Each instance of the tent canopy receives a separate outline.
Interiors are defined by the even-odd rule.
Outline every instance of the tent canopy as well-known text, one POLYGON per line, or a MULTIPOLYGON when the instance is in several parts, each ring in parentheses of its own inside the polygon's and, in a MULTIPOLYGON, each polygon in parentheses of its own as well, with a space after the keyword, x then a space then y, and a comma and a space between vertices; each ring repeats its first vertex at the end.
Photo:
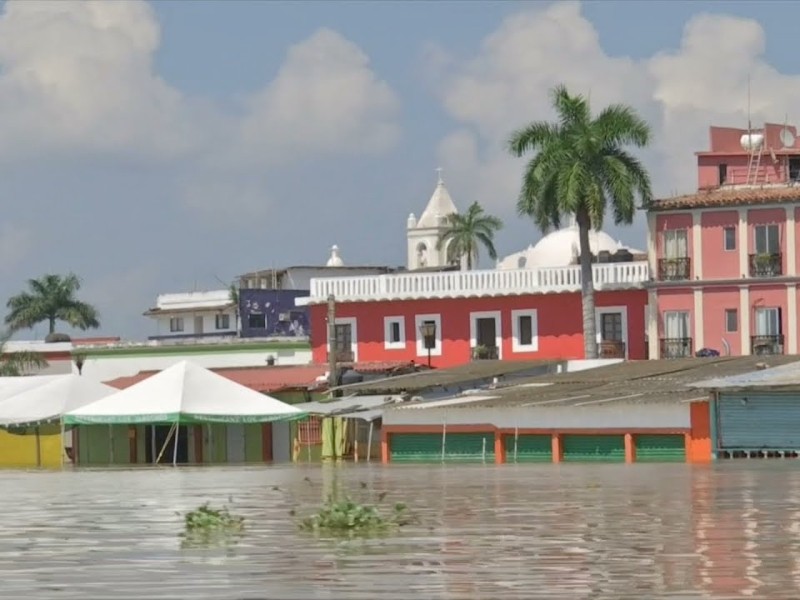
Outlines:
POLYGON ((33 425, 60 419, 65 413, 108 396, 117 390, 102 383, 73 374, 49 376, 10 378, 29 381, 8 382, 0 381, 0 427, 25 425, 33 425))
POLYGON ((182 361, 126 389, 67 413, 64 418, 66 424, 161 424, 182 423, 186 424, 211 423, 255 423, 298 419, 306 416, 305 412, 271 397, 250 389, 191 362, 182 361))

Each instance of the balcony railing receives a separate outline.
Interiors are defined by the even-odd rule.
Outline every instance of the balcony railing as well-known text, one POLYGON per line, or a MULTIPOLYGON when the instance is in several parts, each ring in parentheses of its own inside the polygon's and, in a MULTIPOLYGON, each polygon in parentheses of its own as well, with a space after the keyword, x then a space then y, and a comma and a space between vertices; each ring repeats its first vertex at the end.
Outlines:
MULTIPOLYGON (((325 302, 330 294, 340 301, 368 301, 493 296, 568 292, 581 291, 580 265, 561 267, 503 270, 498 269, 484 270, 390 274, 366 276, 321 278, 312 278, 309 298, 298 298, 298 305, 325 302)), ((593 264, 594 286, 596 290, 643 288, 650 275, 647 261, 593 264)))
POLYGON ((756 335, 751 337, 751 354, 758 355, 780 355, 784 353, 784 335, 756 335))
POLYGON ((601 341, 598 348, 600 358, 607 359, 626 358, 626 346, 624 342, 620 341, 601 341))
POLYGON ((676 358, 684 358, 693 356, 693 342, 692 338, 660 338, 660 357, 665 359, 676 358))
POLYGON ((473 360, 499 360, 499 349, 495 346, 484 346, 480 345, 472 348, 471 356, 473 360))
POLYGON ((677 258, 663 258, 658 260, 658 279, 662 281, 667 281, 688 280, 691 276, 691 259, 688 257, 681 257, 677 258))
POLYGON ((749 269, 751 277, 774 277, 782 275, 782 254, 778 253, 763 253, 759 254, 749 254, 749 269))

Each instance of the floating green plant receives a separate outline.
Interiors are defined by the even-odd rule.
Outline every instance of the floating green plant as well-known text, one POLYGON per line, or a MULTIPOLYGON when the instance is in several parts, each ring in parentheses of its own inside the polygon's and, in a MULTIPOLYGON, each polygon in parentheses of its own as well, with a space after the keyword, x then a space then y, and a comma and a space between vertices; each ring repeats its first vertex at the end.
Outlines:
POLYGON ((330 495, 326 502, 317 513, 302 520, 299 524, 301 530, 312 532, 343 536, 367 536, 384 534, 403 526, 417 521, 404 503, 395 503, 390 510, 380 511, 376 505, 362 504, 347 497, 341 500, 336 500, 330 495))
POLYGON ((185 530, 182 535, 184 545, 214 545, 219 543, 226 544, 231 542, 233 537, 241 533, 244 527, 244 517, 232 515, 226 506, 218 509, 210 507, 208 502, 185 514, 184 519, 185 530))

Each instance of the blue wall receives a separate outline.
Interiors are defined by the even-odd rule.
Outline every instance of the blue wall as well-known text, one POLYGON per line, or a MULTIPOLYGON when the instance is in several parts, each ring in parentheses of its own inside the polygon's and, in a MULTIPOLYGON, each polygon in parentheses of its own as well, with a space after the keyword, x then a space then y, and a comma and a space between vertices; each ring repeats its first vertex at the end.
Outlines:
POLYGON ((241 337, 306 337, 310 336, 308 312, 307 307, 295 307, 295 298, 309 296, 310 292, 306 290, 278 290, 256 289, 240 289, 240 303, 241 337), (251 315, 264 315, 266 328, 261 328, 251 326, 251 315))

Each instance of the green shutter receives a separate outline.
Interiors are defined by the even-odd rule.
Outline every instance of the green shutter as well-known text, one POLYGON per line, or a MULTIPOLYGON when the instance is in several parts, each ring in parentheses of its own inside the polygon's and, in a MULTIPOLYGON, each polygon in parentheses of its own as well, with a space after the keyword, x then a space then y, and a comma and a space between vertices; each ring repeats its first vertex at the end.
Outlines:
POLYGON ((685 436, 678 434, 670 435, 635 435, 636 457, 636 462, 685 462, 686 458, 685 451, 685 436))
POLYGON ((563 461, 568 462, 625 462, 624 435, 564 435, 562 439, 563 443, 563 461))
POLYGON ((537 435, 526 434, 518 436, 508 435, 504 436, 504 440, 507 463, 544 462, 552 462, 552 437, 549 435, 537 435))
MULTIPOLYGON (((442 433, 415 434, 411 433, 392 433, 390 437, 391 462, 443 462, 442 449, 442 433)), ((445 449, 444 462, 494 462, 494 432, 487 433, 447 433, 445 437, 445 449)))

